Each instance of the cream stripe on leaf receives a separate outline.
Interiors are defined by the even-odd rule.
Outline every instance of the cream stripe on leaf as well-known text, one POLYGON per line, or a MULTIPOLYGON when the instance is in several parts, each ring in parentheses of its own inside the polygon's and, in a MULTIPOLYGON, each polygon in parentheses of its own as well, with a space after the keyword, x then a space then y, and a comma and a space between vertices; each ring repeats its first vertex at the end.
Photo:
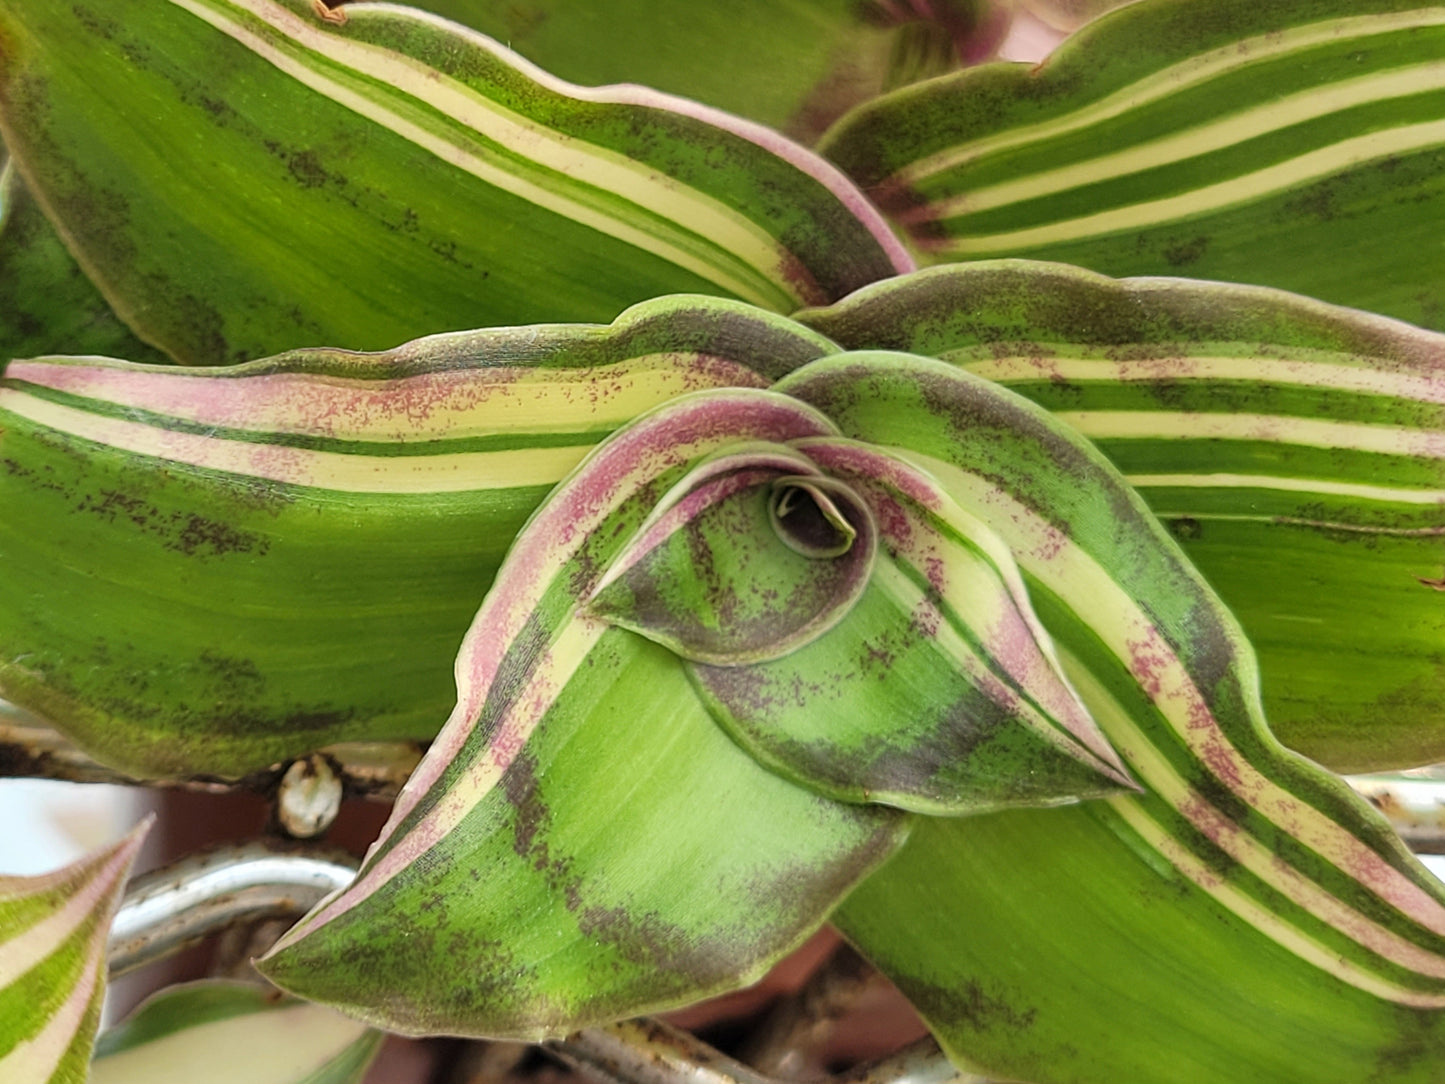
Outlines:
POLYGON ((118 906, 130 867, 150 823, 148 819, 115 845, 63 869, 37 877, 0 877, 0 1077, 6 1080, 59 1084, 84 1079, 104 999, 106 974, 105 953, 111 920, 118 906))
POLYGON ((1278 167, 1301 156, 1351 142, 1374 131, 1407 128, 1438 120, 1441 91, 1438 57, 1412 36, 1408 49, 1386 70, 1361 78, 1359 61, 1338 40, 1321 56, 1298 57, 1274 70, 1250 70, 1070 137, 1029 146, 998 160, 980 159, 919 191, 931 204, 916 211, 916 219, 968 217, 959 227, 964 234, 994 232, 996 223, 1018 227, 1073 217, 1092 207, 1116 207, 1147 196, 1160 196, 1196 188, 1210 174, 1216 181, 1278 167), (1257 82, 1272 82, 1278 98, 1260 103, 1257 82))
POLYGON ((1438 1009, 1445 1005, 1445 995, 1424 993, 1398 985, 1340 956, 1332 945, 1317 939, 1279 919, 1276 902, 1264 903, 1221 877, 1215 864, 1191 851, 1149 817, 1138 803, 1116 802, 1114 808, 1122 820, 1139 833, 1145 845, 1153 847, 1180 872, 1249 924, 1264 931, 1284 948, 1336 978, 1370 994, 1414 1008, 1438 1009))
POLYGON ((195 772, 240 774, 338 740, 428 740, 444 721, 454 696, 450 660, 507 547, 545 493, 607 433, 652 406, 698 388, 754 385, 833 349, 817 334, 739 303, 684 297, 646 303, 609 325, 505 329, 435 336, 377 355, 314 349, 226 368, 187 370, 96 359, 43 359, 11 363, 0 377, 0 453, 14 467, 0 474, 7 515, 0 529, 0 685, 4 696, 47 717, 97 756, 143 775, 195 772))
POLYGON ((1445 190, 1438 164, 1445 140, 1445 7, 1413 3, 1296 0, 1262 6, 1241 0, 1183 3, 1146 0, 1109 14, 1066 41, 1038 71, 1019 64, 988 64, 885 96, 849 115, 821 144, 891 214, 930 262, 998 256, 1048 257, 1113 274, 1175 274, 1268 284, 1425 323, 1437 322, 1444 281, 1431 273, 1440 260, 1400 260, 1399 253, 1431 242, 1445 227, 1445 190))
POLYGON ((1121 752, 1151 790, 1174 808, 1167 812, 1157 803, 1115 799, 1112 807, 1133 826, 1152 837, 1152 843, 1171 864, 1235 910, 1247 908, 1264 934, 1347 982, 1399 1003, 1431 1008, 1445 1008, 1445 993, 1415 988, 1351 962, 1339 947, 1355 939, 1408 980, 1445 978, 1442 958, 1403 938, 1320 889, 1280 860, 1276 851, 1248 833, 1227 831, 1229 816, 1186 782, 1129 719, 1129 713, 1077 658, 1066 662, 1071 677, 1121 752), (1219 875, 1220 851, 1239 866, 1241 874, 1231 879, 1219 875), (1305 916, 1292 915, 1281 899, 1295 905, 1305 916), (1198 834, 1180 831, 1182 821, 1198 834), (1199 873, 1213 867, 1212 876, 1199 873), (1173 831, 1163 825, 1173 821, 1173 831))
POLYGON ((641 164, 567 138, 465 90, 428 67, 396 52, 338 39, 321 24, 266 0, 217 4, 202 0, 169 0, 228 35, 298 82, 481 180, 537 206, 659 256, 733 294, 761 304, 780 301, 774 282, 781 263, 773 237, 716 202, 656 175, 641 164), (402 103, 390 108, 367 93, 372 87, 394 87, 402 103), (273 43, 230 12, 250 15, 280 37, 273 43), (715 241, 721 252, 707 252, 707 240, 715 241))
POLYGON ((0 128, 27 183, 120 316, 181 361, 227 363, 321 341, 373 350, 438 330, 566 319, 609 319, 629 303, 685 289, 739 296, 782 310, 833 298, 912 264, 879 215, 834 166, 765 129, 689 102, 637 88, 584 89, 554 80, 491 40, 431 15, 388 4, 351 5, 344 26, 319 20, 309 0, 124 0, 120 6, 66 8, 30 2, 6 8, 0 27, 15 45, 0 65, 0 128), (123 221, 74 202, 79 192, 111 192, 123 221), (151 101, 146 111, 118 107, 118 103, 151 101), (201 280, 179 269, 211 267, 201 280))
MULTIPOLYGON (((1321 496, 1335 496, 1367 501, 1435 506, 1445 505, 1445 490, 1394 489, 1386 487, 1276 476, 1223 473, 1206 474, 1132 474, 1126 476, 1132 486, 1143 491, 1170 488, 1197 489, 1264 489, 1321 496)), ((1167 513, 1162 514, 1187 515, 1188 508, 1167 513)))
POLYGON ((1144 71, 1120 72, 1116 81, 1123 85, 1099 100, 1081 104, 1053 120, 1019 127, 976 139, 964 148, 953 148, 898 170, 897 178, 910 183, 980 157, 1016 146, 1079 131, 1178 94, 1184 88, 1205 84, 1226 72, 1249 71, 1266 62, 1290 58, 1315 46, 1336 44, 1343 38, 1365 46, 1377 36, 1445 25, 1445 9, 1421 5, 1362 15, 1342 16, 1327 22, 1310 22, 1231 41, 1223 46, 1200 51, 1173 65, 1150 71, 1154 59, 1137 53, 1132 58, 1144 71))
POLYGON ((1405 457, 1435 460, 1445 459, 1445 433, 1431 432, 1404 426, 1367 426, 1309 419, 1239 413, 1198 414, 1133 411, 1091 411, 1087 413, 1057 411, 1061 420, 1072 425, 1086 419, 1091 435, 1101 439, 1130 439, 1169 438, 1230 441, 1264 441, 1361 452, 1398 454, 1405 457))
MULTIPOLYGON (((717 107, 811 141, 833 116, 895 83, 900 74, 895 46, 913 38, 923 20, 936 32, 947 33, 956 14, 948 8, 895 10, 886 27, 879 24, 880 9, 822 0, 780 4, 772 0, 700 0, 689 5, 686 19, 658 18, 658 9, 636 0, 596 0, 580 10, 573 0, 535 0, 521 33, 517 11, 483 0, 431 0, 426 9, 463 23, 512 46, 549 71, 586 87, 622 82, 644 85, 717 107), (766 79, 740 77, 746 73, 765 73, 766 79)), ((958 66, 959 58, 952 50, 924 58, 910 57, 910 75, 920 79, 958 66)))
POLYGON ((906 457, 999 534, 1018 560, 1040 621, 1059 645, 1080 696, 1146 792, 1047 814, 1016 810, 978 819, 919 823, 898 857, 845 901, 834 920, 908 995, 952 1054, 988 1074, 1025 1079, 1216 1080, 1222 1065, 1241 1077, 1325 1082, 1365 1074, 1382 1050, 1420 1042, 1389 1079, 1428 1080, 1445 1040, 1445 891, 1334 776, 1285 751, 1266 730, 1253 655, 1234 622, 1137 497, 1091 446, 1037 407, 943 363, 884 353, 821 359, 777 385, 828 414, 846 435, 906 457), (1257 1042, 1237 1017, 1239 1003, 1269 1004, 1269 1043, 1257 1042), (1033 891, 1050 898, 1030 906, 1033 891))
POLYGON ((932 270, 865 290, 837 306, 801 314, 801 319, 849 348, 888 347, 935 356, 999 382, 1066 417, 1132 479, 1240 620, 1260 656, 1265 704, 1274 730, 1288 744, 1341 771, 1428 762, 1445 756, 1438 720, 1445 707, 1438 676, 1438 582, 1445 558, 1445 465, 1437 455, 1445 425, 1445 336, 1266 289, 1157 279, 1114 280, 1054 264, 1000 261, 932 270))
POLYGON ((941 219, 999 208, 1064 192, 1235 147, 1263 137, 1278 137, 1283 130, 1362 105, 1379 103, 1396 104, 1392 100, 1445 88, 1445 72, 1440 64, 1429 62, 1306 90, 1216 121, 1206 121, 1122 151, 1106 153, 1073 164, 973 189, 964 194, 938 199, 926 209, 928 216, 941 219))
MULTIPOLYGON (((1203 184, 1179 194, 1144 200, 1078 217, 1005 232, 986 232, 927 246, 954 258, 981 258, 1039 250, 1097 236, 1153 228, 1168 223, 1183 222, 1254 203, 1330 178, 1354 167, 1445 146, 1445 119, 1348 138, 1268 167, 1225 180, 1203 184)), ((1200 171, 1211 174, 1206 163, 1200 171)))
POLYGON ((0 409, 41 429, 123 452, 147 456, 176 466, 351 494, 418 494, 515 489, 553 485, 585 455, 586 445, 551 448, 527 447, 469 454, 440 452, 414 456, 349 454, 254 441, 226 440, 94 415, 41 400, 25 399, 0 390, 0 409))
MULTIPOLYGON (((573 369, 539 368, 519 363, 415 373, 378 371, 375 356, 305 352, 310 371, 280 368, 270 361, 215 370, 178 370, 174 367, 119 366, 105 361, 14 361, 4 371, 9 386, 44 394, 106 416, 130 419, 153 418, 153 426, 186 426, 189 432, 241 431, 237 437, 270 442, 285 434, 343 447, 349 442, 433 443, 516 432, 530 434, 562 433, 574 428, 578 402, 593 402, 597 426, 616 427, 661 399, 695 389, 696 378, 677 363, 693 361, 681 350, 573 369), (315 379, 324 362, 325 381, 315 379), (75 388, 75 399, 63 397, 75 388), (343 375, 349 366, 357 375, 343 375)), ((425 343, 435 357, 445 344, 474 354, 483 336, 464 334, 425 343)), ((713 367, 717 377, 742 383, 751 381, 754 371, 720 357, 713 367)))
POLYGON ((1209 382, 1242 381, 1251 388, 1310 389, 1364 393, 1445 405, 1445 388, 1429 376, 1385 370, 1362 363, 1359 357, 1301 350, 1301 361, 1253 355, 1214 357, 1187 352, 1187 344, 1176 344, 1178 356, 1128 359, 1113 358, 1103 347, 1075 347, 1078 356, 1065 356, 1070 344, 1050 343, 1047 355, 998 355, 996 347, 988 351, 959 349, 945 353, 944 358, 976 374, 1010 387, 1043 382, 1077 386, 1097 384, 1103 392, 1115 391, 1115 384, 1151 384, 1167 378, 1181 392, 1197 382, 1204 391, 1201 401, 1207 403, 1209 382))
POLYGON ((1312 89, 1263 105, 1221 121, 1205 123, 1123 151, 1104 154, 1072 165, 969 190, 964 194, 935 200, 926 210, 926 216, 943 219, 989 210, 1048 196, 1228 148, 1256 138, 1278 136, 1279 130, 1359 105, 1445 89, 1445 65, 1433 62, 1312 89))
POLYGON ((381 1045, 382 1034, 324 1008, 277 997, 274 991, 258 984, 210 980, 167 987, 146 1000, 123 1021, 101 1034, 96 1043, 89 1079, 94 1084, 169 1084, 202 1078, 213 1084, 360 1084, 381 1045))

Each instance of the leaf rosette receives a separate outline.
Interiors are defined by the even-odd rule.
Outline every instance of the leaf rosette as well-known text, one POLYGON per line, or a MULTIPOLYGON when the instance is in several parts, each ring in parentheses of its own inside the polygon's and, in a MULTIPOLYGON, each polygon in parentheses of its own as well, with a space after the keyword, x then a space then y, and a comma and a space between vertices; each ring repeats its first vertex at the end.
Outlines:
POLYGON ((354 884, 302 922, 262 966, 281 985, 400 1031, 539 1036, 682 1002, 748 982, 817 927, 837 900, 902 843, 911 811, 947 815, 1075 801, 1131 788, 1130 777, 1066 680, 1006 546, 925 472, 883 449, 844 438, 827 416, 789 396, 752 388, 685 395, 645 415, 604 442, 549 498, 518 537, 458 656, 458 708, 408 786, 354 884))
POLYGON ((1287 1059, 1302 1079, 1337 1080, 1387 1046, 1420 1037, 1419 1054, 1391 1078, 1428 1080, 1438 1064, 1445 902, 1436 883, 1342 781, 1281 747, 1264 724, 1255 658, 1235 621, 1105 455, 1040 407, 944 361, 875 350, 831 355, 798 367, 771 387, 704 390, 668 401, 607 438, 555 489, 517 538, 457 658, 458 705, 351 886, 319 905, 258 966, 282 987, 392 1030, 537 1037, 682 1003, 745 984, 829 917, 905 992, 959 1066, 1022 1079, 1214 1079, 1231 1058, 1265 1080, 1287 1059), (1268 997, 1279 1025, 1263 1047, 1247 1046, 1242 1023, 1199 1032, 1197 1019, 1247 1015, 1268 997), (1104 1051, 1091 1039, 1122 1023, 1117 1042, 1104 1051))

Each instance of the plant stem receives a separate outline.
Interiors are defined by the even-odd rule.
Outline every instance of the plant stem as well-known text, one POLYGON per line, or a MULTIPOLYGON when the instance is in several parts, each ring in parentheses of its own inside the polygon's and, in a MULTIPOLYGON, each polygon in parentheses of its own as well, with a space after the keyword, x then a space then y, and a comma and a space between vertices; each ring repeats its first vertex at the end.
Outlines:
POLYGON ((329 893, 349 885, 356 871, 355 859, 338 851, 266 842, 216 848, 134 879, 112 924, 108 952, 109 971, 113 978, 183 949, 221 931, 267 919, 299 917, 329 893))

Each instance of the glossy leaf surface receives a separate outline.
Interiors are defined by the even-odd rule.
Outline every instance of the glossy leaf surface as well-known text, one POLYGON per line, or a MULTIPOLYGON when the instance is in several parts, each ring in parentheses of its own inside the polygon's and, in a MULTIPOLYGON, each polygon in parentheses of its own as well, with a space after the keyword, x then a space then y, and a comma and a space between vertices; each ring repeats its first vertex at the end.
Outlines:
POLYGON ((985 516, 1015 555, 1038 612, 1078 693, 1146 792, 1046 813, 1027 811, 921 824, 903 851, 845 902, 834 920, 909 995, 955 1058, 999 1076, 1038 1081, 1366 1080, 1428 1080, 1438 1075, 1445 1047, 1445 890, 1339 778, 1284 750, 1268 733, 1258 699, 1256 662, 1238 627, 1145 506, 1095 449, 1045 412, 943 362, 901 359, 875 366, 845 355, 815 363, 776 386, 829 414, 846 436, 894 448, 985 516))
POLYGON ((1140 492, 1241 622, 1260 657, 1264 699, 1272 730, 1287 744, 1343 772, 1445 759, 1445 676, 1439 657, 1445 634, 1438 584, 1445 562, 1445 336, 1265 289, 1161 279, 1115 281, 1064 266, 1011 261, 942 268, 870 288, 838 305, 798 317, 848 348, 883 347, 939 357, 1029 397, 1094 441, 1140 492))
POLYGON ((118 905, 132 861, 149 826, 148 820, 117 844, 58 871, 35 877, 0 876, 0 1079, 35 1084, 65 1084, 84 1079, 101 1013, 106 983, 105 952, 111 919, 118 905))
POLYGON ((315 349, 226 369, 186 370, 86 359, 11 362, 0 381, 0 498, 7 510, 0 535, 0 685, 6 697, 41 713, 99 758, 140 773, 242 773, 338 740, 429 739, 445 719, 455 696, 450 670, 458 644, 515 534, 551 487, 604 435, 656 404, 696 388, 757 384, 833 349, 825 339, 785 320, 729 302, 677 297, 638 307, 613 325, 504 329, 430 338, 378 356, 315 349))
POLYGON ((24 0, 0 10, 0 127, 23 176, 116 309, 139 333, 186 362, 229 363, 319 342, 359 349, 387 348, 418 335, 485 325, 613 318, 628 303, 685 290, 735 296, 781 311, 832 299, 911 264, 876 212, 832 166, 767 129, 638 86, 585 90, 550 77, 491 40, 434 16, 387 4, 348 5, 344 22, 322 20, 306 0, 123 0, 100 7, 24 0))
POLYGON ((1248 0, 1144 0, 1089 24, 1037 68, 1011 63, 986 65, 890 94, 851 113, 819 144, 906 230, 916 250, 932 262, 1014 256, 1059 260, 1111 274, 1178 274, 1274 286, 1436 327, 1445 326, 1445 264, 1438 246, 1445 224, 1445 8, 1402 0, 1300 0, 1263 4, 1248 0))
POLYGON ((383 1035, 322 1007, 298 1002, 261 985, 218 981, 205 981, 167 988, 154 995, 118 1025, 103 1033, 97 1042, 89 1079, 92 1084, 189 1084, 200 1079, 212 1084, 360 1084, 381 1043, 383 1035))

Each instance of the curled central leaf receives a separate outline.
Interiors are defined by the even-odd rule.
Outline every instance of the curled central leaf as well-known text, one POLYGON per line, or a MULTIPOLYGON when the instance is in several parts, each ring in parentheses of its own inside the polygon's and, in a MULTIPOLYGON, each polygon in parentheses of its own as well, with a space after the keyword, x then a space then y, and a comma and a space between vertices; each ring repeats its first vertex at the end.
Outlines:
MULTIPOLYGON (((781 479, 774 484, 769 513, 774 530, 783 543, 795 552, 811 558, 820 559, 840 557, 851 549, 857 536, 856 530, 826 491, 837 485, 813 479, 789 477, 781 479)), ((855 507, 855 516, 863 513, 855 507)))
POLYGON ((663 498, 600 580, 586 606, 590 613, 662 644, 684 659, 717 666, 738 666, 784 657, 832 629, 853 607, 868 582, 876 549, 876 531, 866 504, 841 481, 822 476, 807 458, 781 445, 757 444, 739 447, 700 463, 663 498))
POLYGON ((684 660, 693 685, 720 726, 757 760, 785 777, 831 799, 947 815, 1075 801, 1133 787, 1127 771, 1064 677, 1009 551, 987 526, 952 500, 933 477, 878 449, 818 436, 781 443, 739 442, 695 463, 662 497, 619 550, 584 604, 585 613, 659 643, 684 660))
POLYGON ((845 620, 784 654, 720 667, 694 657, 688 671, 719 724, 759 760, 793 780, 840 801, 884 803, 919 812, 953 815, 1017 806, 1070 802, 1131 787, 1129 775, 1063 675, 1008 549, 985 524, 952 500, 934 478, 879 449, 820 437, 794 442, 791 451, 807 457, 811 472, 774 480, 769 508, 773 528, 790 552, 816 557, 849 550, 851 524, 867 522, 876 556, 845 620))

